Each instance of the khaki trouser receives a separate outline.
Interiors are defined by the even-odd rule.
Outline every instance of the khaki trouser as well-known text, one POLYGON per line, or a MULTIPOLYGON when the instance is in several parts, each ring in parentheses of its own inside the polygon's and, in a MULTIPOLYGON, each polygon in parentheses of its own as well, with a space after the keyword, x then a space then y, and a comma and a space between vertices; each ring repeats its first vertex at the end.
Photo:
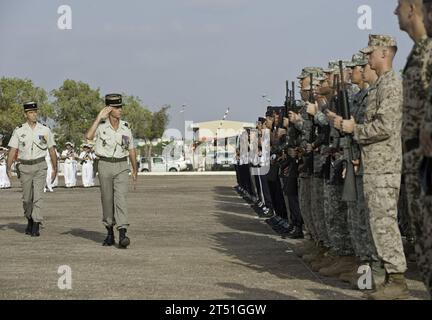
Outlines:
POLYGON ((371 231, 376 248, 378 256, 384 264, 385 269, 388 274, 399 273, 403 273, 407 270, 407 266, 397 217, 397 206, 401 181, 401 174, 364 174, 364 188, 366 204, 369 210, 369 215, 371 231))
POLYGON ((98 168, 100 185, 103 214, 103 224, 108 227, 117 226, 117 229, 126 228, 129 226, 128 221, 128 215, 126 197, 128 190, 128 186, 129 166, 127 161, 115 163, 112 163, 100 160, 98 163, 98 168))
POLYGON ((27 219, 31 218, 36 222, 42 222, 43 218, 41 213, 42 199, 43 192, 46 181, 47 173, 47 165, 45 161, 37 164, 32 165, 28 165, 20 164, 19 168, 21 173, 20 180, 22 185, 23 193, 23 202, 24 214, 27 219))

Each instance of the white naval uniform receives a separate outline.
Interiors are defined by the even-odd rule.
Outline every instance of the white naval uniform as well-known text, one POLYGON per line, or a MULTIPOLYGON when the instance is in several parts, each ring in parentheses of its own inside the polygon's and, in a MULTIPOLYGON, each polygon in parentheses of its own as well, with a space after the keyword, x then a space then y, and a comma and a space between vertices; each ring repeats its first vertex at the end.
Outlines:
POLYGON ((94 186, 93 167, 93 163, 95 158, 95 154, 92 152, 88 152, 82 151, 79 157, 83 162, 82 163, 81 177, 82 175, 82 183, 84 187, 90 187, 94 186))
MULTIPOLYGON (((63 159, 64 158, 66 157, 66 158, 64 162, 64 168, 63 172, 64 174, 65 186, 68 188, 77 186, 76 185, 76 181, 77 181, 76 177, 77 171, 77 161, 73 159, 69 156, 68 158, 68 150, 64 150, 61 155, 63 159)), ((73 151, 72 150, 72 154, 76 156, 75 152, 73 151)))
POLYGON ((9 178, 7 175, 6 168, 6 158, 4 154, 0 154, 0 189, 7 188, 9 188, 11 185, 9 178))
POLYGON ((240 165, 248 165, 249 163, 249 139, 247 131, 243 131, 240 137, 240 165))
MULTIPOLYGON (((51 159, 49 152, 48 151, 45 158, 47 165, 47 170, 46 187, 48 190, 52 192, 54 187, 57 187, 58 185, 58 173, 53 183, 52 180, 52 175, 53 169, 51 159)), ((56 152, 57 156, 57 160, 59 157, 59 155, 57 151, 56 152)), ((58 164, 57 162, 57 167, 59 167, 58 164)))

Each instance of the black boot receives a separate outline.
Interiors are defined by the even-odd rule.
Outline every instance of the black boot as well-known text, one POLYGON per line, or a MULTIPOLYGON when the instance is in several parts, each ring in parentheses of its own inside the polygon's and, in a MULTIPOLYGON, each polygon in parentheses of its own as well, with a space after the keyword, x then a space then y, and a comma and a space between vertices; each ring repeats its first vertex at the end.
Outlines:
POLYGON ((293 230, 287 237, 291 239, 303 239, 304 237, 304 235, 301 227, 297 227, 296 225, 293 230))
POLYGON ((111 246, 115 244, 115 240, 113 227, 112 226, 110 227, 106 227, 108 234, 107 232, 107 236, 103 243, 103 246, 111 246))
POLYGON ((38 237, 40 236, 39 229, 40 223, 38 222, 33 222, 31 234, 31 237, 38 237))
POLYGON ((30 235, 32 234, 32 230, 34 222, 32 218, 30 218, 29 220, 28 218, 28 223, 26 229, 25 228, 25 233, 26 235, 30 235))
POLYGON ((119 229, 119 247, 122 248, 127 248, 128 245, 129 247, 130 241, 130 240, 126 235, 127 230, 123 228, 121 229, 119 229))

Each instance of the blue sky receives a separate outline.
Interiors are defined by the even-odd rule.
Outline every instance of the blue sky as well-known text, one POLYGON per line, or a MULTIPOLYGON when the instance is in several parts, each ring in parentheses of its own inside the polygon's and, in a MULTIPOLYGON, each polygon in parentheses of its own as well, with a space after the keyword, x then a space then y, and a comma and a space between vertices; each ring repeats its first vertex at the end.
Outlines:
POLYGON ((330 59, 350 58, 353 53, 366 45, 369 33, 381 33, 394 35, 400 44, 395 69, 402 70, 412 45, 411 40, 399 30, 397 19, 393 14, 397 0, 350 1, 346 0, 307 0, 299 1, 277 0, 100 0, 17 0, 0 0, 0 32, 1 44, 0 76, 31 78, 36 85, 51 90, 60 86, 66 78, 87 82, 94 88, 100 87, 102 93, 121 92, 138 96, 151 110, 165 104, 171 104, 171 127, 179 127, 182 119, 181 104, 188 104, 184 118, 197 122, 222 118, 228 106, 231 111, 227 119, 252 122, 265 111, 265 103, 261 96, 265 92, 276 105, 284 102, 284 80, 293 80, 304 66, 325 66, 330 59), (359 5, 368 5, 372 8, 373 30, 359 30, 357 26, 359 5), (72 30, 59 30, 57 8, 64 3, 72 7, 72 30))

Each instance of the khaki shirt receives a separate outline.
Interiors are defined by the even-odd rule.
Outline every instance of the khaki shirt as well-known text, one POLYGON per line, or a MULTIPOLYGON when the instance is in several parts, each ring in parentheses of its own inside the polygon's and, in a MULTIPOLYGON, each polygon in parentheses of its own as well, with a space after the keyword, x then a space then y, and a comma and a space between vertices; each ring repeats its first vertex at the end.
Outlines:
POLYGON ((95 146, 95 151, 96 155, 100 157, 117 158, 123 158, 129 156, 129 150, 135 149, 134 142, 131 130, 128 123, 120 119, 119 129, 118 127, 117 132, 112 126, 109 120, 100 123, 96 131, 95 138, 96 139, 95 146))
POLYGON ((16 128, 13 133, 8 146, 12 148, 18 149, 18 155, 19 159, 26 160, 33 160, 41 158, 45 158, 48 149, 56 145, 55 143, 53 135, 51 131, 47 126, 37 123, 34 129, 31 128, 27 122, 22 125, 16 128))
POLYGON ((402 140, 401 135, 403 94, 402 83, 393 69, 380 76, 375 85, 370 87, 364 124, 358 124, 354 131, 354 138, 361 147, 361 155, 364 167, 364 174, 400 174, 402 170, 402 140))

